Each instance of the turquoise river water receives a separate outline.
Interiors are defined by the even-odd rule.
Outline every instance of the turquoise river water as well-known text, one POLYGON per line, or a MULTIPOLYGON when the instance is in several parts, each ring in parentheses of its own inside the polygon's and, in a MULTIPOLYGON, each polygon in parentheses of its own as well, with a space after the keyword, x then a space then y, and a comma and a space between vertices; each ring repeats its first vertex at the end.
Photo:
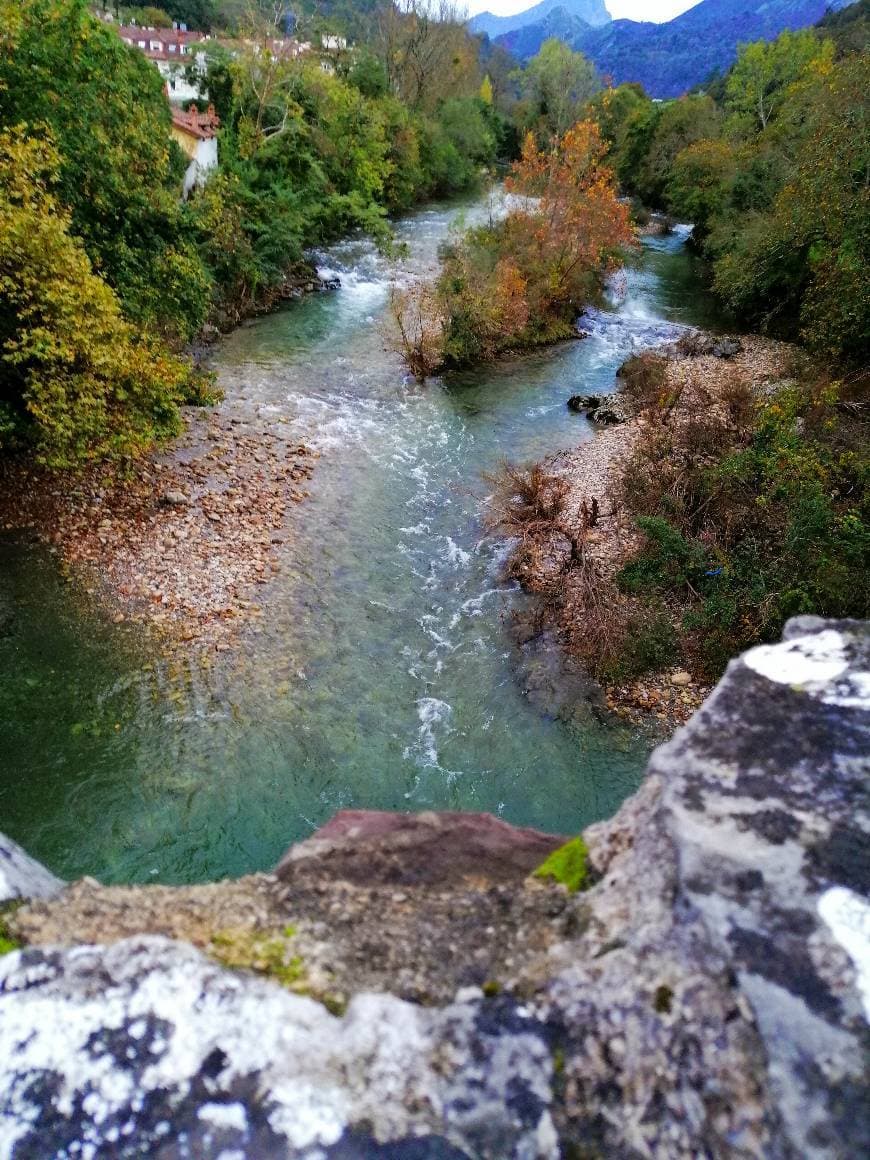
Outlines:
POLYGON ((171 666, 82 604, 48 555, 34 546, 0 545, 0 827, 63 877, 90 873, 106 881, 195 881, 269 868, 288 845, 343 807, 490 809, 512 822, 570 832, 610 813, 639 782, 649 744, 626 729, 599 724, 589 713, 553 715, 525 693, 505 617, 520 597, 499 578, 507 545, 485 532, 486 474, 504 458, 526 462, 594 436, 587 422, 564 406, 570 394, 613 390, 615 369, 631 350, 666 340, 678 325, 716 323, 682 232, 645 241, 642 257, 614 286, 611 306, 584 319, 587 339, 423 386, 407 381, 381 330, 390 281, 430 265, 456 214, 487 212, 479 205, 430 207, 397 225, 410 250, 398 273, 363 240, 342 243, 319 255, 320 266, 341 276, 340 291, 309 297, 237 331, 222 343, 213 361, 223 387, 261 419, 279 415, 320 452, 308 502, 293 509, 278 576, 264 592, 262 621, 232 654, 219 654, 214 664, 171 666))

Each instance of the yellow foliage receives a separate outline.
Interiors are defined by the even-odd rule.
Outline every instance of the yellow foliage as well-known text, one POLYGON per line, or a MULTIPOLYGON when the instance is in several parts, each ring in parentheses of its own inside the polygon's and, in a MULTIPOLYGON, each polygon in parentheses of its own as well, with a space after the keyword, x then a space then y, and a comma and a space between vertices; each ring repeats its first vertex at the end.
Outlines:
POLYGON ((0 132, 0 366, 4 372, 0 401, 0 440, 24 439, 34 444, 42 462, 62 466, 107 455, 132 455, 159 436, 177 429, 177 402, 190 374, 187 366, 153 342, 139 338, 123 318, 116 295, 94 271, 81 242, 70 234, 70 214, 58 204, 50 189, 59 169, 59 155, 47 135, 37 140, 21 128, 0 132))

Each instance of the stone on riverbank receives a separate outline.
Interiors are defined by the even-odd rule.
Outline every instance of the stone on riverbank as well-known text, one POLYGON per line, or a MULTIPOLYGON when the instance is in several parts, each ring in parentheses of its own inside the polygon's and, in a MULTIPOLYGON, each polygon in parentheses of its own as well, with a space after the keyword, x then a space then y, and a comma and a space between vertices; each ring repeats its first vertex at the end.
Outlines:
POLYGON ((536 846, 557 841, 489 821, 461 820, 473 842, 449 822, 344 813, 287 857, 279 874, 202 887, 105 888, 77 883, 58 900, 27 905, 10 918, 11 931, 35 945, 0 958, 0 1153, 14 1155, 143 1153, 165 1157, 420 1157, 695 1156, 836 1158, 866 1154, 870 1132, 867 1074, 870 927, 867 786, 870 745, 870 625, 805 618, 789 623, 783 643, 756 648, 732 663, 714 693, 686 727, 653 755, 645 783, 613 819, 585 831, 593 887, 577 893, 522 876, 536 846), (268 981, 221 968, 185 945, 152 936, 166 922, 178 936, 207 920, 210 906, 221 924, 249 919, 253 930, 281 932, 308 985, 329 969, 350 1003, 341 1017, 268 981), (443 872, 432 866, 433 840, 398 841, 426 828, 436 835, 450 827, 443 872), (473 853, 491 842, 512 856, 489 869, 473 853), (429 992, 421 1006, 395 994, 412 977, 429 992), (109 945, 76 948, 84 932, 109 945))

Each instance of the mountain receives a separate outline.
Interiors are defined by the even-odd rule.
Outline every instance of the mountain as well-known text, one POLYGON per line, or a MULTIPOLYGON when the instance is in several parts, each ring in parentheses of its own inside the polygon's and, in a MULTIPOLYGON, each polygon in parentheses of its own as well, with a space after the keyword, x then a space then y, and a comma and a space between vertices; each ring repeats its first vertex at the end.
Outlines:
MULTIPOLYGON (((640 82, 651 96, 662 98, 677 96, 708 78, 713 72, 726 70, 734 62, 739 44, 761 39, 770 40, 786 29, 793 30, 815 24, 829 9, 847 6, 843 1, 831 3, 824 0, 705 0, 663 25, 617 19, 595 29, 570 14, 565 1, 553 4, 543 18, 498 36, 496 40, 523 61, 536 54, 544 40, 555 35, 591 58, 602 74, 611 77, 616 84, 629 81, 640 82)), ((536 10, 532 9, 511 19, 518 20, 536 10)))
POLYGON ((612 20, 603 0, 541 0, 541 2, 526 10, 511 16, 498 16, 487 11, 476 16, 469 21, 469 30, 475 33, 484 33, 493 39, 525 27, 541 23, 553 10, 557 9, 593 28, 609 23, 612 20))

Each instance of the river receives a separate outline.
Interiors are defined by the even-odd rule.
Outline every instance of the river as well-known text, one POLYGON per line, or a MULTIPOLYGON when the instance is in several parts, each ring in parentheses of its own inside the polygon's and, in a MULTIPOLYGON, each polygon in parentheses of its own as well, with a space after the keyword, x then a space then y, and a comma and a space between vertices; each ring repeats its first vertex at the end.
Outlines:
POLYGON ((271 867, 286 847, 342 807, 490 809, 510 821, 569 833, 612 812, 639 783, 649 743, 626 728, 600 724, 587 709, 557 715, 528 694, 505 621, 521 597, 500 579, 506 545, 486 531, 487 479, 503 458, 527 462, 595 436, 587 421, 564 406, 569 395, 613 390, 615 370, 630 351, 669 338, 675 325, 716 323, 683 231, 645 241, 641 260, 617 282, 609 309, 590 314, 587 339, 423 385, 407 381, 397 356, 386 350, 382 329, 389 282, 431 265, 452 221, 486 213, 486 205, 472 203, 423 209, 397 225, 410 251, 397 272, 365 239, 344 242, 317 256, 322 268, 341 277, 340 291, 312 296, 241 328, 222 342, 213 360, 221 385, 243 414, 281 424, 320 451, 309 500, 291 511, 286 544, 276 545, 282 567, 262 595, 263 615, 234 653, 172 666, 87 608, 41 548, 7 546, 0 572, 0 827, 64 877, 89 873, 105 881, 197 881, 271 867))

